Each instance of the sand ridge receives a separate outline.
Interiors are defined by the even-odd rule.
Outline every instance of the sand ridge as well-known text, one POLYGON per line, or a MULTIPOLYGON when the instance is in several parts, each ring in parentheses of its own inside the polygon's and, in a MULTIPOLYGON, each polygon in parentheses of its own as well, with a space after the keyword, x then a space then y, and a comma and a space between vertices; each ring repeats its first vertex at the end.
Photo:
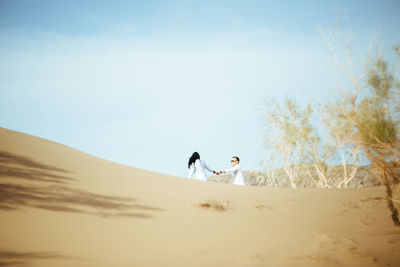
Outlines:
POLYGON ((400 230, 393 225, 384 200, 384 189, 380 187, 342 190, 298 189, 276 189, 194 181, 147 171, 106 161, 65 146, 44 139, 5 129, 0 130, 0 265, 11 266, 234 266, 400 266, 400 230))

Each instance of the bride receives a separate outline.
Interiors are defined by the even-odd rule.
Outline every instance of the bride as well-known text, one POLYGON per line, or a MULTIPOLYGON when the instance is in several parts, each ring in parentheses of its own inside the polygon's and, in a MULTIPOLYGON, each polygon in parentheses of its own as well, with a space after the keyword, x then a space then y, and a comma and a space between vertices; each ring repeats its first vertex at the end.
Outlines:
POLYGON ((206 165, 204 161, 200 160, 200 156, 198 152, 194 152, 190 158, 188 163, 189 173, 188 178, 190 179, 192 178, 203 181, 207 181, 208 178, 206 174, 205 170, 207 170, 213 173, 217 173, 215 171, 211 169, 206 165))

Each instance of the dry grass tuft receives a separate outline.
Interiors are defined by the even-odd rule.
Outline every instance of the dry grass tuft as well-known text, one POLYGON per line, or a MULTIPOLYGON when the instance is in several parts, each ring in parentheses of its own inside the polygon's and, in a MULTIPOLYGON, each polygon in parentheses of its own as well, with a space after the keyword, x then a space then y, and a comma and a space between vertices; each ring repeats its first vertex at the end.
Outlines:
POLYGON ((219 203, 215 201, 209 201, 201 203, 200 203, 196 206, 198 206, 205 209, 210 209, 218 211, 225 211, 227 210, 227 206, 223 206, 225 205, 219 203))

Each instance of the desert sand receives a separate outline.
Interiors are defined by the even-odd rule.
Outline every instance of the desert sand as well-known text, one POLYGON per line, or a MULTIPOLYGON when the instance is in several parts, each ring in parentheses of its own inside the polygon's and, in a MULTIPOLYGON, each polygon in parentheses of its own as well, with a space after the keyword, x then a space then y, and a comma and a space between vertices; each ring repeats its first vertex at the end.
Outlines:
POLYGON ((384 200, 384 187, 379 187, 341 190, 303 189, 278 189, 195 181, 152 172, 118 164, 97 158, 66 146, 33 136, 5 129, 0 130, 0 266, 338 266, 400 266, 400 229, 394 226, 384 200))

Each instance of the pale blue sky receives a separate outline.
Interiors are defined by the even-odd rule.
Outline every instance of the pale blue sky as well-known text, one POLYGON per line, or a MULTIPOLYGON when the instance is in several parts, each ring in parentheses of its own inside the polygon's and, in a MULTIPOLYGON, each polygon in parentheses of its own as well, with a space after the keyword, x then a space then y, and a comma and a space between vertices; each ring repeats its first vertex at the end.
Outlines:
POLYGON ((188 157, 196 150, 211 167, 219 169, 228 167, 231 155, 239 155, 243 169, 258 169, 265 153, 263 147, 264 120, 262 111, 263 97, 293 95, 303 102, 313 98, 323 101, 335 92, 338 80, 329 63, 329 52, 315 27, 330 28, 339 14, 347 13, 360 43, 355 43, 356 51, 364 49, 367 45, 366 41, 378 30, 386 48, 399 41, 400 5, 398 1, 66 1, 0 0, 0 126, 50 139, 103 158, 149 170, 186 177, 188 157))

